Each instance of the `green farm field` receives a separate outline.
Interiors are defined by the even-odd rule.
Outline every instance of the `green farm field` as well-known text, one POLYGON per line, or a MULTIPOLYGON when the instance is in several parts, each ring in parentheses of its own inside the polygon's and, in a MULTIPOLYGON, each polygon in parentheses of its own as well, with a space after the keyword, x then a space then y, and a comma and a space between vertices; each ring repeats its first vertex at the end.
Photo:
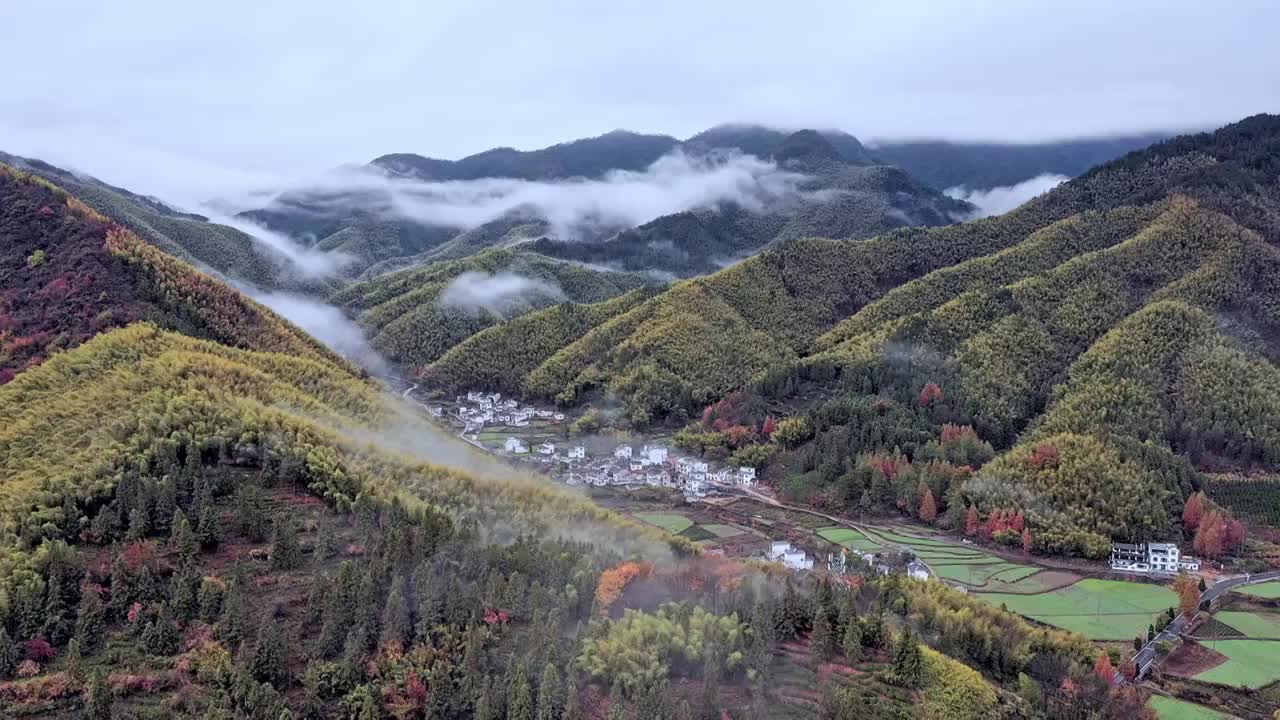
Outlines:
POLYGON ((1164 696, 1153 695, 1150 699, 1149 704, 1155 711, 1159 720, 1230 720, 1231 716, 1203 706, 1164 696))
POLYGON ((1248 638, 1255 639, 1280 639, 1280 615, 1274 614, 1236 611, 1222 611, 1215 614, 1215 619, 1239 631, 1248 638))
POLYGON ((1144 632, 1156 613, 1177 604, 1176 594, 1164 586, 1106 580, 1086 579, 1056 590, 1032 595, 1005 593, 981 593, 982 598, 994 604, 1003 604, 1013 611, 1047 624, 1078 632, 1093 640, 1126 640, 1144 632))
POLYGON ((678 534, 684 531, 693 525, 693 521, 682 515, 671 513, 640 513, 635 516, 646 522, 661 528, 672 534, 678 534))
POLYGON ((1280 598, 1280 581, 1271 581, 1254 585, 1246 586, 1234 589, 1235 592, 1266 599, 1275 599, 1280 598))
POLYGON ((1208 646, 1217 652, 1227 656, 1226 662, 1193 676, 1197 680, 1232 686, 1244 686, 1254 689, 1264 687, 1280 678, 1280 642, 1264 640, 1231 639, 1217 641, 1208 646))

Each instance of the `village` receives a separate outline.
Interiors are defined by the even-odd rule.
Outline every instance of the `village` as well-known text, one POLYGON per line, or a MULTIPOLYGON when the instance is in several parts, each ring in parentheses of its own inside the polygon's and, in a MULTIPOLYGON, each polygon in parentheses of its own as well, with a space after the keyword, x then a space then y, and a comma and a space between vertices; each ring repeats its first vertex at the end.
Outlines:
POLYGON ((756 480, 755 467, 714 467, 701 459, 678 455, 664 445, 651 442, 630 444, 597 437, 590 444, 570 442, 565 413, 519 403, 500 394, 471 391, 457 398, 453 408, 447 410, 444 405, 431 405, 428 410, 435 418, 447 418, 461 428, 460 435, 473 445, 516 461, 533 464, 554 478, 568 485, 615 486, 655 486, 679 490, 689 499, 702 498, 722 487, 753 487, 756 480))

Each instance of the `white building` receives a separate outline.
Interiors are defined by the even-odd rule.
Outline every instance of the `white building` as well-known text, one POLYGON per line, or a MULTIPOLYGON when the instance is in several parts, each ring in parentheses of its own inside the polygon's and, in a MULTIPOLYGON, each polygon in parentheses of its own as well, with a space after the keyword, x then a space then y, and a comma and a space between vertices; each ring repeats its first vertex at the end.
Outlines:
POLYGON ((443 407, 439 406, 432 406, 429 411, 432 416, 438 418, 443 417, 444 413, 443 407))
POLYGON ((1192 557, 1183 558, 1176 543, 1113 543, 1110 561, 1112 569, 1133 572, 1152 572, 1173 574, 1180 570, 1199 571, 1200 562, 1192 557))
POLYGON ((813 566, 813 560, 802 550, 796 549, 787 541, 775 541, 770 544, 769 559, 776 562, 780 562, 789 569, 798 570, 810 570, 813 566))
POLYGON ((909 577, 918 580, 928 580, 930 576, 929 570, 924 564, 917 560, 908 563, 906 570, 909 577))
POLYGON ((528 453, 528 447, 523 444, 522 441, 514 437, 508 437, 504 443, 504 451, 515 454, 523 454, 528 453))
POLYGON ((585 459, 585 447, 581 446, 574 446, 568 450, 568 459, 585 459))
POLYGON ((746 486, 750 486, 755 483, 756 475, 756 469, 753 467, 744 467, 746 466, 737 468, 737 482, 742 485, 746 486))
POLYGON ((632 447, 628 445, 618 446, 614 451, 614 457, 620 459, 631 459, 633 455, 632 447))
POLYGON ((668 457, 668 451, 666 447, 660 446, 645 446, 643 452, 644 455, 649 464, 661 464, 666 462, 668 457))
POLYGON ((549 442, 545 442, 537 447, 537 451, 539 454, 546 455, 553 455, 555 452, 555 447, 554 443, 549 442))
POLYGON ((565 416, 564 413, 554 413, 552 417, 554 422, 561 422, 565 420, 565 416))

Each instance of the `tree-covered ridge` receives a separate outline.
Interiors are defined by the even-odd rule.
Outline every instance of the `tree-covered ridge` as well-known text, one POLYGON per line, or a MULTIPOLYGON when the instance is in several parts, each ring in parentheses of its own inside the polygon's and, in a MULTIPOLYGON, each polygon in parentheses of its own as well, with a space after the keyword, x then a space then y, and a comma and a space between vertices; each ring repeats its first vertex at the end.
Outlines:
POLYGON ((141 469, 160 472, 176 453, 198 452, 230 462, 258 463, 266 451, 295 468, 297 482, 341 508, 349 506, 363 492, 386 498, 408 496, 450 510, 455 517, 487 522, 499 517, 510 526, 545 526, 552 514, 565 521, 607 520, 610 515, 582 500, 530 479, 523 479, 457 441, 443 436, 393 402, 379 387, 334 364, 286 353, 244 351, 159 330, 150 324, 138 324, 99 336, 20 375, 0 391, 0 434, 5 482, 0 487, 0 515, 5 535, 7 575, 21 582, 17 569, 35 546, 67 523, 68 502, 92 507, 126 475, 141 469), (473 469, 474 476, 401 453, 416 448, 437 462, 473 469))
POLYGON ((0 166, 0 231, 7 251, 0 259, 0 338, 0 381, 7 381, 13 374, 38 363, 53 353, 79 345, 99 331, 145 319, 197 336, 240 347, 283 351, 341 362, 336 356, 265 308, 183 262, 164 253, 43 179, 6 166, 0 166))
POLYGON ((306 292, 332 291, 332 281, 305 277, 290 266, 286 258, 237 229, 208 221, 205 217, 177 211, 157 201, 95 179, 72 173, 40 161, 0 153, 0 161, 45 179, 70 193, 90 207, 167 253, 207 271, 248 283, 263 289, 285 289, 306 292))
POLYGON ((488 327, 540 308, 567 301, 591 303, 603 301, 649 284, 638 275, 600 271, 534 254, 511 250, 491 250, 472 257, 399 271, 348 286, 330 298, 334 303, 358 315, 359 322, 372 339, 373 346, 397 362, 416 367, 434 361, 452 347, 488 327))

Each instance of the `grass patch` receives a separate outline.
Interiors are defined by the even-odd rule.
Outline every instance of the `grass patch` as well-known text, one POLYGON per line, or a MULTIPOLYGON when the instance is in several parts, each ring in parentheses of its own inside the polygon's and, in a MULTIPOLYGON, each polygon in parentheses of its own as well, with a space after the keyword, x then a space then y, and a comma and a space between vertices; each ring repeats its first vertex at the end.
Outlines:
POLYGON ((1266 639, 1280 639, 1280 616, 1276 615, 1250 612, 1228 611, 1222 611, 1213 616, 1216 620, 1238 630, 1247 638, 1266 639))
POLYGON ((816 534, 829 541, 853 549, 868 551, 878 551, 884 549, 883 546, 869 539, 861 532, 851 528, 836 526, 817 529, 816 534))
POLYGON ((928 561, 930 565, 954 565, 958 566, 969 565, 988 565, 999 564, 1012 565, 999 557, 986 555, 987 556, 967 557, 931 557, 921 553, 919 557, 928 561))
POLYGON ((1280 678, 1280 642, 1261 640, 1218 640, 1212 644, 1214 650, 1228 657, 1228 661, 1193 677, 1198 680, 1232 686, 1244 686, 1255 689, 1265 686, 1280 678))
POLYGON ((970 564, 952 565, 930 565, 934 572, 940 577, 973 586, 983 586, 997 573, 1007 570, 1015 569, 1019 567, 1008 563, 999 562, 994 564, 974 565, 970 564))
POLYGON ((992 575, 992 580, 1010 584, 1019 582, 1041 571, 1041 568, 1029 566, 1019 566, 1010 567, 992 575))
POLYGON ((1010 610, 1041 622, 1077 632, 1092 640, 1127 640, 1144 632, 1156 613, 1177 604, 1176 594, 1164 586, 1108 580, 1086 579, 1065 587, 1035 595, 1004 593, 979 593, 980 597, 995 605, 1005 604, 1010 610))
POLYGON ((1236 588, 1234 591, 1243 594, 1266 599, 1275 599, 1280 598, 1280 581, 1273 580, 1268 582, 1236 588))
POLYGON ((947 541, 927 539, 903 535, 877 529, 869 529, 868 533, 883 540, 884 542, 897 545, 904 545, 915 547, 952 548, 963 547, 947 541))
POLYGON ((1201 705, 1163 696, 1153 695, 1150 699, 1149 704, 1160 720, 1229 720, 1232 716, 1214 710, 1201 705))
POLYGON ((661 528, 672 534, 680 534, 689 528, 693 525, 693 521, 682 515, 671 513, 642 513, 635 516, 646 522, 661 528))

